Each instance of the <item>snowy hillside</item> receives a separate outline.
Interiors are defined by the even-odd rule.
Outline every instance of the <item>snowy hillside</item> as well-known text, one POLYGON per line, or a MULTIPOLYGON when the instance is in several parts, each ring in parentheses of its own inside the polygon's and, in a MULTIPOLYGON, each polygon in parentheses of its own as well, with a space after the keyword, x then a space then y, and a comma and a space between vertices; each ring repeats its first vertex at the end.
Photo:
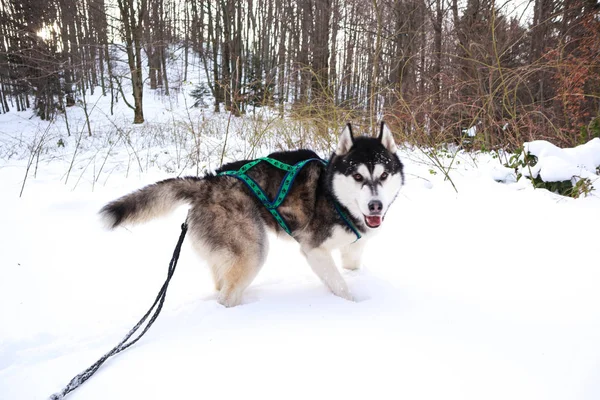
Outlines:
MULTIPOLYGON (((422 150, 402 148, 399 154, 406 167, 407 183, 383 224, 380 235, 368 245, 362 270, 343 273, 358 301, 354 303, 332 296, 311 271, 293 242, 272 238, 270 257, 258 277, 246 292, 243 305, 228 310, 217 304, 207 268, 186 242, 162 312, 155 325, 139 343, 106 363, 92 379, 68 397, 74 399, 201 399, 222 398, 301 399, 340 398, 363 399, 600 399, 600 253, 598 242, 600 203, 597 191, 576 200, 533 188, 528 180, 504 184, 496 182, 501 163, 494 154, 458 154, 450 174, 458 194, 422 150)), ((146 123, 142 128, 130 125, 131 114, 121 103, 110 117, 108 100, 98 93, 86 101, 93 110, 89 138, 82 108, 77 106, 51 126, 25 113, 0 115, 0 321, 0 398, 14 400, 43 399, 60 390, 70 379, 115 345, 151 305, 164 279, 186 210, 182 208, 170 217, 132 228, 107 232, 98 224, 97 211, 109 200, 160 179, 210 170, 225 160, 264 155, 277 148, 277 140, 257 128, 278 117, 269 115, 232 119, 189 107, 185 86, 168 100, 146 93, 146 123), (240 132, 256 140, 241 139, 240 132)), ((317 151, 325 157, 334 146, 324 147, 317 151)))

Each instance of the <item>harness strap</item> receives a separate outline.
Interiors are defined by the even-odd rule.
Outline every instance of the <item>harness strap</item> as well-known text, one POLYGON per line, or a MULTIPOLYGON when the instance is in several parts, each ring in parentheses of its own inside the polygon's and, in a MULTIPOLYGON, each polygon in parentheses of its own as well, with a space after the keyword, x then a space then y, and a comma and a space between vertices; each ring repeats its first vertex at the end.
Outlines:
MULTIPOLYGON (((298 174, 304 166, 310 162, 315 161, 321 162, 323 165, 327 165, 326 161, 319 158, 311 158, 300 162, 292 166, 288 164, 269 157, 264 157, 249 162, 245 164, 237 171, 222 171, 217 175, 225 175, 234 177, 244 182, 273 216, 280 226, 292 237, 291 231, 280 214, 277 209, 283 202, 287 196, 294 181, 298 174), (265 193, 258 183, 248 176, 246 172, 262 161, 267 162, 277 168, 287 172, 280 185, 274 200, 270 201, 265 193)), ((354 225, 340 208, 338 204, 334 201, 335 208, 341 218, 356 236, 356 241, 362 237, 354 225)))
POLYGON ((353 243, 357 241, 361 238, 361 236, 359 232, 354 225, 348 218, 345 214, 339 207, 338 203, 334 201, 334 205, 339 215, 346 224, 353 232, 356 236, 357 238, 353 243))
POLYGON ((248 176, 244 174, 239 174, 239 171, 223 171, 217 175, 223 175, 232 176, 240 180, 248 186, 251 191, 255 194, 262 203, 273 216, 281 227, 291 236, 291 231, 276 208, 271 207, 271 203, 262 189, 253 179, 248 176))

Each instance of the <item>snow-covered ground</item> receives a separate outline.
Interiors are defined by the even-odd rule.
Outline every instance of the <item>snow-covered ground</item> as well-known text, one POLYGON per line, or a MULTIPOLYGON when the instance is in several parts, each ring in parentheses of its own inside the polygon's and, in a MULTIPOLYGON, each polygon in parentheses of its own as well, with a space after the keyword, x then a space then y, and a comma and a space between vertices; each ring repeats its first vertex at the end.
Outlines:
MULTIPOLYGON (((597 192, 576 200, 535 189, 525 179, 508 185, 495 182, 500 162, 489 154, 458 154, 450 174, 458 193, 421 150, 404 148, 399 153, 406 166, 407 184, 389 213, 377 239, 369 243, 361 271, 343 273, 358 301, 349 302, 331 295, 312 272, 292 242, 272 238, 271 253, 259 276, 245 294, 243 305, 227 310, 216 302, 208 270, 186 241, 163 311, 154 326, 138 344, 107 362, 94 377, 68 397, 74 399, 185 399, 189 398, 334 399, 595 399, 600 398, 600 252, 599 242, 600 202, 597 192)), ((140 226, 108 232, 98 223, 97 212, 106 202, 156 180, 181 174, 192 174, 219 166, 227 126, 231 127, 224 159, 264 154, 277 147, 262 136, 259 144, 239 136, 258 124, 193 110, 188 115, 182 93, 166 100, 146 94, 146 125, 141 127, 130 126, 131 113, 119 105, 117 115, 108 118, 109 101, 97 94, 87 100, 89 108, 96 104, 92 120, 93 137, 88 137, 81 107, 69 110, 70 137, 62 115, 51 128, 28 113, 0 114, 0 400, 46 399, 116 344, 150 306, 163 281, 186 211, 184 207, 169 217, 140 226), (194 138, 192 125, 203 133, 194 138), (30 169, 20 198, 28 165, 30 169)))

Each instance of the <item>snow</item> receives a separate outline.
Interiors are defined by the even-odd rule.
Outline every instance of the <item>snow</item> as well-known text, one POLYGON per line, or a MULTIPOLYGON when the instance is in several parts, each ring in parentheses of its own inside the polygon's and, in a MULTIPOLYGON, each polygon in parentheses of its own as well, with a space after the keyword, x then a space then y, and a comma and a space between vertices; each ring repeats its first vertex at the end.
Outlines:
POLYGON ((560 148, 547 141, 541 140, 524 143, 524 153, 530 153, 538 158, 538 162, 532 168, 523 168, 523 175, 528 176, 536 177, 539 175, 543 181, 548 182, 567 181, 575 177, 582 178, 591 178, 593 182, 599 178, 595 173, 600 164, 600 138, 594 138, 587 143, 571 148, 560 148))
POLYGON ((476 136, 477 128, 476 126, 472 126, 466 130, 466 135, 469 137, 474 137, 476 136))
MULTIPOLYGON (((358 302, 350 302, 333 296, 314 275, 293 242, 272 237, 269 258, 237 308, 225 309, 216 302, 209 271, 185 240, 162 314, 141 341, 104 364, 95 376, 67 397, 74 399, 252 398, 273 399, 339 398, 476 399, 600 399, 600 269, 597 224, 600 219, 600 201, 596 193, 575 200, 534 188, 528 180, 504 184, 495 181, 510 174, 495 155, 458 153, 449 173, 458 193, 420 150, 403 147, 399 153, 406 167, 406 184, 382 225, 380 234, 367 245, 363 269, 343 274, 358 302)), ((178 209, 173 215, 141 226, 105 231, 96 213, 108 201, 158 179, 197 172, 190 160, 194 139, 173 130, 174 122, 203 124, 199 172, 218 166, 228 119, 195 108, 188 117, 182 92, 172 97, 172 105, 148 93, 146 116, 151 120, 142 127, 130 126, 131 113, 120 104, 114 117, 108 116, 108 102, 97 93, 87 104, 97 104, 92 123, 94 137, 87 138, 81 108, 70 109, 68 114, 73 136, 66 136, 62 119, 49 127, 28 113, 0 115, 0 244, 0 399, 46 399, 118 343, 151 305, 164 279, 187 209, 178 209), (33 146, 46 133, 34 178, 35 156, 20 199, 19 195, 33 146), (55 145, 61 137, 66 147, 55 145)), ((254 152, 258 157, 277 147, 269 138, 254 144, 238 133, 250 131, 249 119, 233 119, 225 159, 236 159, 254 152)), ((587 168, 596 161, 598 140, 568 152, 531 142, 528 150, 570 160, 578 168, 587 168)))
POLYGON ((513 183, 517 181, 517 177, 514 169, 506 167, 499 163, 493 163, 489 167, 489 174, 494 180, 498 182, 513 183))

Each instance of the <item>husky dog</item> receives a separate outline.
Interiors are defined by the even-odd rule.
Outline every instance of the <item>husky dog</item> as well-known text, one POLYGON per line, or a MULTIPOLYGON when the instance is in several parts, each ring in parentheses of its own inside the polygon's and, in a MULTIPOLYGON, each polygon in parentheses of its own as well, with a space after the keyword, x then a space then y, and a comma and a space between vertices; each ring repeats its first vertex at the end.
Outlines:
MULTIPOLYGON (((342 132, 336 149, 327 163, 317 160, 309 162, 298 172, 285 198, 277 210, 287 226, 290 234, 300 244, 302 253, 315 273, 335 295, 349 300, 353 298, 331 255, 333 249, 341 250, 342 268, 353 270, 360 267, 364 244, 381 225, 388 210, 404 182, 403 165, 396 154, 397 149, 390 131, 383 122, 378 137, 354 137, 350 123, 342 132)), ((187 224, 193 247, 209 265, 218 295, 218 302, 227 307, 240 305, 243 292, 256 276, 265 260, 268 250, 267 229, 286 234, 265 206, 243 181, 234 176, 224 175, 229 171, 236 171, 252 160, 246 160, 223 165, 216 173, 204 176, 167 179, 145 187, 109 203, 101 209, 100 213, 106 225, 111 229, 123 224, 140 223, 165 214, 183 204, 190 204, 187 224)), ((277 195, 286 172, 266 162, 260 162, 247 171, 247 176, 256 182, 271 200, 277 195)), ((317 155, 309 150, 270 153, 269 158, 291 165, 310 159, 318 159, 317 155)))

